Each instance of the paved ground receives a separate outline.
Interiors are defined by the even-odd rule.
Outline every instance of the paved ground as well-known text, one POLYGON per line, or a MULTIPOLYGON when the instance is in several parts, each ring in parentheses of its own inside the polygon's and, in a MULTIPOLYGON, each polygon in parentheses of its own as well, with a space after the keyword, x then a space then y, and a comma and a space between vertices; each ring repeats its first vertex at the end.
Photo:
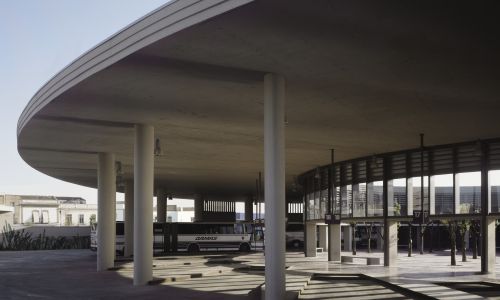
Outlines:
MULTIPOLYGON (((133 287, 132 282, 132 261, 118 261, 116 270, 98 273, 95 270, 96 254, 88 250, 62 250, 51 251, 0 252, 0 299, 162 299, 242 299, 257 298, 257 288, 264 283, 262 253, 253 253, 244 255, 221 253, 192 256, 168 256, 155 258, 154 267, 154 277, 158 280, 155 286, 133 287)), ((475 292, 481 290, 492 299, 500 299, 500 289, 490 286, 489 290, 482 288, 484 283, 474 287, 466 286, 461 290, 450 288, 448 284, 437 284, 443 282, 462 282, 485 282, 489 284, 500 284, 500 258, 497 258, 497 273, 485 276, 478 274, 480 267, 480 261, 471 259, 463 264, 457 255, 458 266, 450 267, 449 258, 445 252, 408 257, 402 252, 398 258, 398 267, 368 266, 364 265, 362 260, 355 260, 352 264, 326 263, 326 254, 320 254, 315 258, 306 258, 299 252, 288 252, 287 257, 287 290, 300 294, 300 299, 402 299, 419 298, 404 292, 409 289, 437 299, 485 299, 475 292), (357 274, 365 274, 371 277, 357 277, 357 274)), ((382 257, 381 253, 373 253, 369 256, 382 257)), ((367 253, 358 252, 358 256, 367 256, 367 253)))

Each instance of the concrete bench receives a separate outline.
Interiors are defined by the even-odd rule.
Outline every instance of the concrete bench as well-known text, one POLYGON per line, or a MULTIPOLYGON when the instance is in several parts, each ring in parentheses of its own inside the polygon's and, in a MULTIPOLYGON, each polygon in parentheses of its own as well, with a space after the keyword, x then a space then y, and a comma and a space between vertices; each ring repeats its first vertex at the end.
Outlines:
POLYGON ((323 253, 324 251, 325 250, 321 247, 317 247, 316 250, 317 254, 319 252, 323 253))
POLYGON ((352 263, 355 258, 358 259, 365 259, 367 265, 380 265, 380 258, 376 257, 371 257, 353 256, 341 256, 341 263, 350 262, 352 263))

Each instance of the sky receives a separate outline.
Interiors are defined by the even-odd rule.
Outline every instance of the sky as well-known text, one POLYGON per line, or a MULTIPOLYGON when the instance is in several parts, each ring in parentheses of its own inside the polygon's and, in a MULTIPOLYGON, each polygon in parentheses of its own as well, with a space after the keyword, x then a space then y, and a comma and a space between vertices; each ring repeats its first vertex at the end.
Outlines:
MULTIPOLYGON (((0 194, 22 194, 68 196, 79 196, 87 199, 88 203, 96 203, 97 190, 72 184, 55 179, 37 171, 25 163, 17 152, 17 144, 16 131, 18 118, 31 97, 53 76, 80 55, 132 22, 169 1, 167 0, 76 0, 67 1, 56 0, 0 0, 0 7, 0 168, 0 194)), ((118 200, 123 198, 119 193, 118 200)))

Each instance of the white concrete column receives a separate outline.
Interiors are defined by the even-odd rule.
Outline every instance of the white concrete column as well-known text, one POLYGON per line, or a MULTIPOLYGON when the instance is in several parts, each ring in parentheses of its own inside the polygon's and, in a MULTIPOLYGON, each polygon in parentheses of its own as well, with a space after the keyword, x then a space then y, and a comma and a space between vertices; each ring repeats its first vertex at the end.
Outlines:
POLYGON ((114 154, 108 153, 99 153, 98 158, 98 208, 97 243, 98 247, 97 256, 97 271, 105 271, 114 266, 115 253, 116 225, 116 183, 115 160, 114 154))
POLYGON ((435 215, 435 177, 433 176, 429 176, 429 215, 435 215))
POLYGON ((129 257, 133 255, 133 249, 134 241, 133 237, 134 225, 134 184, 133 180, 125 182, 125 214, 124 223, 125 245, 125 251, 124 256, 129 257))
POLYGON ((134 169, 134 285, 144 285, 152 280, 153 240, 153 195, 154 173, 154 128, 149 125, 142 125, 135 125, 134 169))
POLYGON ((305 256, 308 257, 316 257, 317 239, 316 224, 314 223, 306 223, 305 226, 306 233, 305 250, 305 256))
POLYGON ((167 196, 164 188, 158 188, 157 191, 157 207, 156 205, 157 211, 157 222, 161 223, 165 223, 166 222, 167 208, 167 196))
POLYGON ((285 80, 283 76, 275 74, 266 74, 264 80, 264 141, 265 187, 266 219, 265 278, 266 285, 265 292, 265 299, 284 299, 286 291, 285 262, 285 171, 285 80))
POLYGON ((328 251, 328 255, 329 261, 340 261, 341 257, 341 225, 339 224, 332 224, 328 225, 328 239, 332 241, 329 246, 328 251))
POLYGON ((384 242, 382 238, 383 231, 383 227, 378 227, 377 232, 376 241, 377 245, 377 249, 383 251, 384 249, 384 242))
POLYGON ((454 200, 455 214, 460 214, 460 174, 455 174, 454 177, 454 194, 455 198, 454 200))
POLYGON ((496 247, 495 249, 496 239, 495 229, 496 227, 496 219, 493 217, 483 217, 480 222, 485 222, 485 224, 481 226, 483 238, 482 238, 481 261, 481 273, 485 274, 490 273, 495 273, 496 253, 496 247))
POLYGON ((199 222, 203 220, 204 200, 201 195, 195 195, 194 202, 194 218, 195 222, 199 222))
MULTIPOLYGON (((420 226, 418 226, 417 229, 417 249, 424 249, 424 244, 423 246, 424 240, 422 236, 421 238, 422 229, 424 229, 420 226)), ((424 231, 425 233, 425 228, 424 231)))
POLYGON ((384 239, 385 237, 384 246, 384 266, 395 266, 397 262, 397 253, 398 249, 397 248, 397 222, 386 218, 384 226, 384 239))
POLYGON ((343 226, 342 228, 342 232, 344 244, 343 249, 345 251, 352 251, 352 230, 353 230, 352 226, 343 226))
POLYGON ((325 251, 328 249, 328 235, 327 231, 328 227, 325 225, 321 225, 318 227, 319 235, 319 247, 324 249, 322 250, 325 251))
POLYGON ((253 219, 253 199, 254 198, 250 197, 245 201, 245 220, 248 221, 252 221, 253 219))
POLYGON ((409 216, 413 216, 413 208, 414 204, 413 203, 414 195, 413 190, 414 192, 413 186, 413 182, 412 178, 408 178, 407 181, 407 185, 406 189, 407 193, 407 215, 409 216))

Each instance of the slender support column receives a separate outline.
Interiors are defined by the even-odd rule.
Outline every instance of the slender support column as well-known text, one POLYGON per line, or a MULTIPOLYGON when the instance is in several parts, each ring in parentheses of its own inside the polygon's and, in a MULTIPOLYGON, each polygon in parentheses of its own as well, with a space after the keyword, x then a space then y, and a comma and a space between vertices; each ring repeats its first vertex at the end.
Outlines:
POLYGON ((125 245, 125 249, 124 256, 129 257, 133 255, 133 244, 134 238, 133 234, 134 228, 134 181, 126 181, 125 184, 125 217, 124 221, 125 245))
POLYGON ((409 216, 413 216, 413 214, 414 202, 413 204, 414 194, 413 179, 411 178, 407 178, 407 185, 406 189, 407 197, 407 215, 409 216))
POLYGON ((383 211, 384 219, 384 266, 395 266, 397 262, 397 242, 398 238, 397 227, 397 221, 392 220, 388 218, 389 214, 389 208, 393 201, 393 193, 393 189, 392 180, 387 179, 390 173, 390 161, 385 157, 383 162, 384 172, 384 207, 383 211))
POLYGON ((488 177, 489 173, 488 166, 488 146, 484 143, 480 143, 481 149, 481 240, 482 244, 481 251, 481 273, 485 274, 490 273, 495 273, 496 247, 496 221, 495 217, 490 216, 491 210, 491 185, 488 177))
POLYGON ((494 273, 495 271, 496 251, 495 246, 496 236, 495 238, 496 219, 492 217, 483 217, 481 220, 481 225, 482 233, 481 237, 482 241, 481 254, 481 273, 485 274, 490 273, 494 273))
POLYGON ((345 251, 352 251, 352 235, 353 237, 352 230, 353 230, 351 226, 343 226, 342 228, 343 242, 344 240, 343 249, 345 251))
POLYGON ((389 219, 385 219, 384 230, 384 239, 385 237, 384 246, 384 266, 395 266, 397 261, 397 221, 393 221, 389 219))
POLYGON ((328 249, 328 236, 327 231, 328 227, 324 225, 322 225, 318 227, 319 233, 319 247, 324 249, 322 250, 325 251, 328 249))
POLYGON ((429 192, 429 215, 435 215, 435 192, 435 176, 429 176, 429 188, 428 186, 429 192))
POLYGON ((165 223, 166 222, 167 210, 167 196, 164 188, 158 188, 157 191, 157 222, 161 223, 165 223))
POLYGON ((202 197, 200 195, 196 195, 194 201, 194 218, 195 222, 199 222, 203 220, 204 201, 202 197))
POLYGON ((154 128, 149 125, 141 125, 135 127, 134 169, 134 268, 134 285, 144 285, 152 280, 152 267, 153 253, 152 249, 153 241, 153 201, 154 157, 154 128))
POLYGON ((114 154, 108 153, 99 153, 98 158, 98 210, 97 241, 98 248, 97 255, 97 271, 105 271, 114 266, 115 250, 115 242, 116 202, 116 183, 115 160, 114 154))
POLYGON ((285 286, 286 281, 285 276, 285 160, 285 80, 283 76, 275 74, 266 74, 264 81, 264 143, 265 181, 266 223, 265 272, 266 287, 265 294, 265 299, 284 299, 286 291, 285 286))
POLYGON ((254 198, 250 197, 245 201, 245 220, 248 221, 252 221, 253 219, 253 199, 254 198))
POLYGON ((376 239, 377 243, 377 248, 378 250, 383 251, 384 249, 384 242, 382 238, 383 230, 383 228, 378 226, 376 239))
POLYGON ((422 255, 424 248, 424 241, 422 237, 422 227, 418 226, 420 227, 417 227, 417 250, 418 248, 421 252, 422 255))
POLYGON ((455 214, 460 214, 461 207, 460 206, 460 174, 454 174, 454 202, 455 214))
POLYGON ((305 256, 308 257, 316 257, 317 239, 316 224, 314 223, 306 223, 305 227, 306 229, 306 234, 307 238, 305 247, 306 251, 305 256))
POLYGON ((341 257, 341 225, 339 224, 332 224, 328 225, 328 240, 333 242, 329 244, 328 252, 329 250, 329 257, 330 257, 329 261, 340 261, 341 257))

